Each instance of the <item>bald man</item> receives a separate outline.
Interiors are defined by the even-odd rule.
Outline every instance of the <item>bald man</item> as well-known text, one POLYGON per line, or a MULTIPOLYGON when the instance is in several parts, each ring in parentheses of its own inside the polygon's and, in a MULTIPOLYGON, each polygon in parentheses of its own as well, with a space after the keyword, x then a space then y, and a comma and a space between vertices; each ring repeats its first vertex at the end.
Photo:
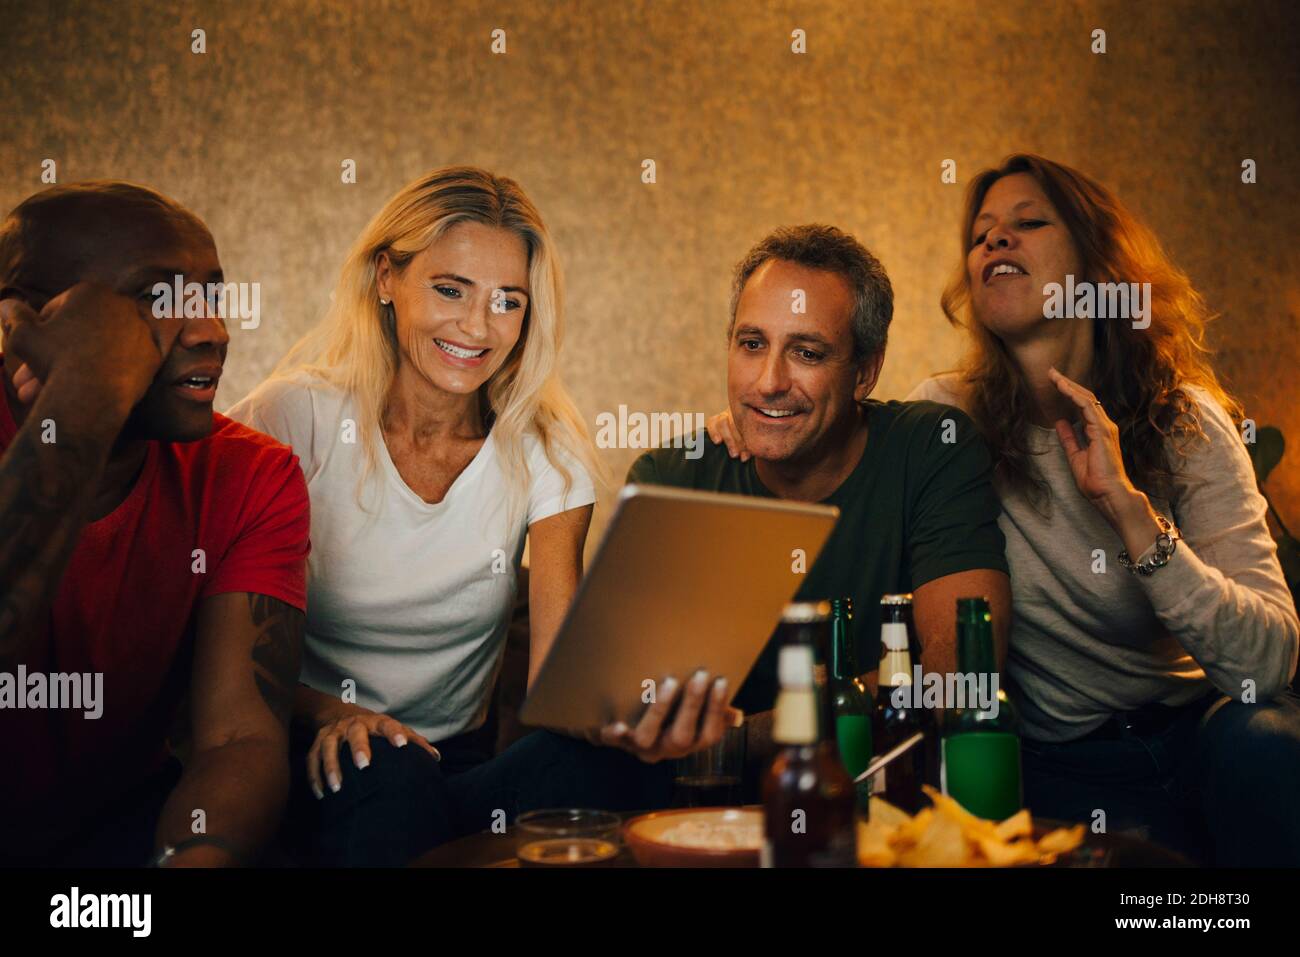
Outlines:
POLYGON ((229 339, 223 322, 210 307, 187 319, 154 309, 155 283, 222 281, 221 267, 211 234, 196 216, 153 190, 115 181, 50 188, 23 201, 0 225, 0 326, 4 333, 0 428, 0 768, 0 863, 202 866, 255 863, 276 827, 288 792, 287 721, 301 653, 309 515, 305 481, 291 449, 212 411, 229 339), (189 722, 189 748, 182 768, 168 750, 168 736, 178 718, 189 722))

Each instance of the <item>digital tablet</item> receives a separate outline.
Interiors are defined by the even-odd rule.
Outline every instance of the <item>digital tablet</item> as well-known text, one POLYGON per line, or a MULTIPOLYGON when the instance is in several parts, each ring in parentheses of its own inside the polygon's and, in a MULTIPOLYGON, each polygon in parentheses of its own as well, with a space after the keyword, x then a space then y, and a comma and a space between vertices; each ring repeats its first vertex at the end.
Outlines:
POLYGON ((620 493, 612 519, 519 715, 530 726, 587 729, 619 719, 633 724, 664 677, 671 675, 684 684, 699 668, 728 679, 730 696, 735 695, 779 622, 784 605, 791 600, 819 554, 839 515, 835 507, 664 487, 628 485, 620 493))

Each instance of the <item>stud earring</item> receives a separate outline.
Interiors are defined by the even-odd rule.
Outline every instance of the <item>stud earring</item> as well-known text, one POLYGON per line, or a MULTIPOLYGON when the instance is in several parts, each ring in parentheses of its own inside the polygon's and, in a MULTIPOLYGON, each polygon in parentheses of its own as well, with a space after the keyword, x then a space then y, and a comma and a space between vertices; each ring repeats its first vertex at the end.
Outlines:
POLYGON ((380 299, 381 304, 386 306, 390 304, 390 300, 387 298, 381 296, 380 299))

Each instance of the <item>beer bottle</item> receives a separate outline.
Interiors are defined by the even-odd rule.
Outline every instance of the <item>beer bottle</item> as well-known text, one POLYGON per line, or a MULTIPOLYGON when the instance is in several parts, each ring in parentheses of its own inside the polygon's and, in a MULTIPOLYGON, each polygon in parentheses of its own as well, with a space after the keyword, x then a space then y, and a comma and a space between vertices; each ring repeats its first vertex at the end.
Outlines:
MULTIPOLYGON (((869 695, 860 678, 860 669, 856 666, 852 630, 852 599, 847 597, 831 601, 832 616, 830 666, 830 687, 835 736, 840 757, 850 778, 855 780, 869 764, 873 753, 871 732, 872 706, 869 695)), ((870 781, 855 784, 858 811, 867 812, 869 808, 870 781)))
POLYGON ((835 749, 833 733, 826 735, 823 708, 814 675, 816 631, 826 627, 829 609, 825 602, 788 604, 780 626, 783 637, 778 662, 780 688, 775 707, 772 736, 779 750, 765 774, 762 791, 765 817, 762 862, 764 867, 856 866, 856 827, 853 785, 835 749))
POLYGON ((910 594, 881 596, 881 650, 876 701, 873 722, 873 740, 876 755, 882 755, 921 731, 926 738, 876 773, 872 780, 872 793, 910 813, 918 812, 927 802, 921 790, 921 783, 937 783, 937 760, 931 760, 930 755, 936 751, 934 714, 923 707, 920 688, 914 688, 911 649, 915 643, 910 594))
POLYGON ((1017 715, 998 678, 989 605, 985 598, 960 598, 957 602, 957 655, 965 704, 945 714, 942 747, 943 758, 942 789, 977 817, 1002 821, 1022 808, 1021 757, 1017 715))

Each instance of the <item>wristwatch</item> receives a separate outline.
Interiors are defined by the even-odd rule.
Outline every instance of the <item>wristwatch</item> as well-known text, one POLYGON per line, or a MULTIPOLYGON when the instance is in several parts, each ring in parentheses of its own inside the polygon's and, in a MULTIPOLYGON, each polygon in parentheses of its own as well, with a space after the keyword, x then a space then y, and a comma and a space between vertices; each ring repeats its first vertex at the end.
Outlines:
POLYGON ((173 845, 167 845, 150 860, 148 866, 155 868, 168 866, 171 859, 182 851, 194 846, 207 845, 216 847, 224 851, 232 857, 236 863, 242 863, 242 855, 230 843, 215 836, 198 835, 173 845))
POLYGON ((1161 530, 1154 543, 1138 562, 1134 562, 1126 550, 1121 550, 1118 555, 1118 560, 1121 566, 1136 574, 1148 576, 1168 563, 1176 548, 1176 544, 1182 537, 1178 529, 1164 517, 1157 514, 1155 518, 1161 530))

